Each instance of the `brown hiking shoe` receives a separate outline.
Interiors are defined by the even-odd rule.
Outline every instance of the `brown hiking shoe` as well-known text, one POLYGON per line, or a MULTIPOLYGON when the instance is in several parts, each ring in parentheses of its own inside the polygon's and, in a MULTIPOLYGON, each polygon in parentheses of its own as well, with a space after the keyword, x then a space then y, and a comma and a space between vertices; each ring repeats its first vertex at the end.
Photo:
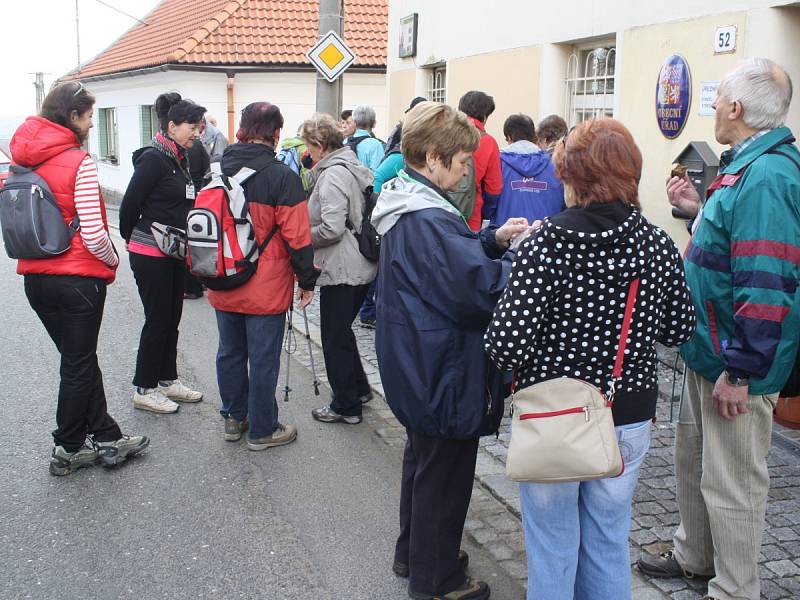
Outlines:
POLYGON ((272 447, 284 445, 291 443, 297 438, 297 428, 293 425, 284 425, 279 423, 274 432, 269 436, 258 438, 252 438, 248 437, 247 444, 249 450, 257 451, 272 447))
POLYGON ((413 592, 409 589, 409 597, 415 600, 489 600, 491 592, 489 586, 486 582, 480 581, 467 577, 464 583, 455 590, 441 595, 432 595, 413 592))

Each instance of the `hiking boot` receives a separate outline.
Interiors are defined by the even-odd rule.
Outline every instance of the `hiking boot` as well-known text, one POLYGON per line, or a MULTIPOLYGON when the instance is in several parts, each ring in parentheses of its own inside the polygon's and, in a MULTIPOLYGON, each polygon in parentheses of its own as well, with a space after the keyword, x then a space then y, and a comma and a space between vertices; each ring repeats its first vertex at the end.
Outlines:
POLYGON ((373 393, 371 391, 359 397, 361 404, 366 404, 370 402, 374 397, 373 393))
POLYGON ((49 469, 50 473, 55 476, 63 476, 68 475, 81 468, 94 465, 98 459, 98 450, 94 447, 85 444, 75 452, 69 452, 65 450, 63 446, 56 445, 53 449, 49 469))
POLYGON ((175 413, 179 409, 179 405, 168 398, 159 391, 155 389, 145 390, 146 393, 139 393, 138 389, 134 394, 133 401, 134 407, 141 410, 145 410, 161 414, 175 413))
MULTIPOLYGON (((409 576, 409 565, 396 560, 391 568, 397 577, 406 578, 409 576)), ((464 551, 459 549, 458 558, 459 566, 465 572, 469 563, 469 555, 464 551)))
POLYGON ((359 424, 362 420, 362 416, 348 416, 337 414, 328 404, 327 406, 312 410, 312 417, 318 421, 328 423, 336 423, 341 422, 349 424, 359 424))
POLYGON ((639 571, 651 577, 660 578, 710 579, 714 577, 713 573, 709 575, 695 573, 687 570, 682 567, 674 556, 674 549, 670 549, 657 555, 647 554, 643 554, 637 562, 639 571))
POLYGON ((179 379, 175 379, 166 386, 160 382, 159 384, 158 391, 165 396, 174 401, 192 403, 201 401, 203 397, 203 393, 191 389, 182 383, 179 379))
POLYGON ((297 436, 297 428, 293 425, 284 425, 279 423, 274 432, 269 436, 258 438, 252 438, 248 437, 247 444, 249 450, 257 451, 272 447, 280 446, 288 444, 296 440, 297 436))
POLYGON ((464 583, 457 589, 442 595, 432 595, 413 592, 409 589, 408 593, 409 597, 415 600, 489 600, 491 592, 489 586, 486 582, 480 581, 467 577, 464 583))
POLYGON ((112 442, 97 442, 96 445, 100 461, 104 467, 110 467, 118 464, 138 454, 148 446, 150 441, 148 437, 144 436, 130 436, 124 435, 119 439, 112 442))
POLYGON ((235 417, 229 416, 225 419, 224 434, 224 439, 228 441, 237 441, 241 439, 242 433, 248 429, 249 424, 246 416, 240 423, 235 417))

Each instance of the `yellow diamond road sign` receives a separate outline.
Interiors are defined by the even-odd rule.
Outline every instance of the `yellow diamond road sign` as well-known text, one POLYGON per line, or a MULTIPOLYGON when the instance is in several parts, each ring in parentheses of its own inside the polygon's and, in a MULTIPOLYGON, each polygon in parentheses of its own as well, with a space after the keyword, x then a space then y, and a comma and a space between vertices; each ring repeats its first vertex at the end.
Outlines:
POLYGON ((327 81, 334 82, 356 59, 355 55, 338 35, 334 31, 330 31, 319 40, 319 42, 307 53, 307 57, 321 75, 323 75, 327 81))

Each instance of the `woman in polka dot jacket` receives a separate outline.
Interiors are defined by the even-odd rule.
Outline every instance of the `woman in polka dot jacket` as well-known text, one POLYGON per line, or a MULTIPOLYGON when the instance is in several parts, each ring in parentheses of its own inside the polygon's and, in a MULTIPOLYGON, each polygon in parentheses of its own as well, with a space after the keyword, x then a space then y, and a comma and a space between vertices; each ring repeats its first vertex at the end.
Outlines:
POLYGON ((507 287, 496 308, 485 339, 490 358, 502 370, 515 370, 518 388, 558 377, 575 377, 607 391, 611 377, 629 286, 634 278, 640 279, 622 373, 613 409, 614 421, 626 468, 622 477, 574 483, 521 483, 521 502, 528 560, 528 599, 630 599, 630 563, 628 545, 631 504, 640 468, 649 447, 651 421, 654 416, 657 397, 655 342, 675 346, 689 340, 695 327, 694 311, 684 276, 681 255, 670 238, 641 215, 638 194, 642 157, 628 129, 611 118, 580 123, 557 148, 554 157, 557 173, 566 186, 568 209, 546 221, 520 248, 507 287))

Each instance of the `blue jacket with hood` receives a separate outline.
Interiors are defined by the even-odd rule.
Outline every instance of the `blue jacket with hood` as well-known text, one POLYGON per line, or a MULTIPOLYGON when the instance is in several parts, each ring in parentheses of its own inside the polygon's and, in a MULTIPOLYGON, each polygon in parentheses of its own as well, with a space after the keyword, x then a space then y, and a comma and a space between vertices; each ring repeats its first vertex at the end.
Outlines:
POLYGON ((565 208, 563 185, 555 174, 555 169, 549 154, 540 150, 531 142, 519 141, 500 152, 503 188, 498 200, 484 202, 484 218, 489 219, 492 224, 502 225, 511 217, 525 217, 531 222, 555 215, 565 208))
POLYGON ((514 251, 507 252, 496 244, 494 226, 477 233, 472 232, 459 212, 447 199, 447 194, 418 174, 401 170, 396 178, 385 184, 372 215, 372 222, 382 239, 376 294, 377 313, 376 350, 382 382, 388 404, 399 421, 411 431, 434 437, 453 439, 470 439, 497 431, 503 412, 502 375, 488 359, 483 346, 483 335, 490 321, 494 307, 504 288, 513 262, 514 251))

